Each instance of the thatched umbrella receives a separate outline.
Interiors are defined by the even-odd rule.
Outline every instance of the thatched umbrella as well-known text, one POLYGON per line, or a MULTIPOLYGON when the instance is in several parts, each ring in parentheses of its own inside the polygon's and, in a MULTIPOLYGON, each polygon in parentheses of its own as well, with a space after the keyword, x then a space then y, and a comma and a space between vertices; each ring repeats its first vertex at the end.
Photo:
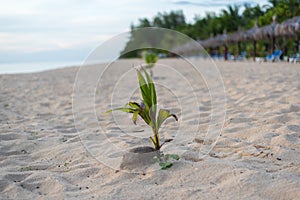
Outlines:
POLYGON ((237 33, 228 34, 226 40, 227 43, 229 44, 239 42, 241 38, 240 37, 240 33, 239 32, 235 32, 237 33))
POLYGON ((210 48, 211 46, 209 43, 209 42, 211 38, 201 41, 200 42, 201 45, 205 48, 210 48))
POLYGON ((287 20, 283 22, 282 23, 277 25, 275 29, 275 35, 278 36, 295 36, 297 32, 300 32, 300 16, 299 16, 287 20))
POLYGON ((252 41, 253 43, 253 60, 255 60, 256 54, 256 44, 257 42, 260 38, 260 34, 259 29, 257 23, 257 21, 255 21, 254 27, 251 29, 247 30, 242 33, 243 37, 243 41, 252 41))
MULTIPOLYGON (((284 51, 284 52, 288 52, 287 45, 285 45, 286 43, 286 39, 288 38, 292 38, 296 39, 296 46, 298 46, 298 40, 297 33, 299 33, 300 31, 300 16, 299 16, 287 20, 276 26, 275 31, 275 35, 278 37, 283 37, 284 44, 282 47, 284 51)), ((298 49, 295 50, 298 51, 298 49)))
POLYGON ((221 39, 222 43, 223 43, 224 53, 224 59, 227 60, 228 60, 228 54, 227 56, 228 52, 228 48, 227 43, 228 45, 228 39, 227 30, 225 30, 227 29, 223 30, 223 34, 220 39, 221 39))
POLYGON ((228 44, 237 43, 238 51, 238 55, 241 55, 241 42, 244 41, 244 32, 242 31, 240 26, 239 25, 238 31, 234 33, 232 33, 228 35, 226 41, 228 44))
POLYGON ((210 47, 213 48, 217 47, 222 45, 222 35, 217 35, 216 37, 212 37, 205 40, 201 42, 202 46, 206 48, 210 47))
MULTIPOLYGON (((257 41, 265 39, 271 40, 272 42, 271 48, 273 53, 275 49, 276 37, 283 37, 290 36, 288 37, 296 36, 300 31, 300 16, 287 20, 278 25, 275 15, 271 24, 266 26, 261 27, 259 28, 256 21, 253 28, 245 31, 241 31, 240 28, 236 33, 228 34, 228 36, 225 30, 222 35, 212 36, 208 39, 201 41, 197 41, 205 48, 213 49, 217 47, 224 46, 224 53, 226 50, 227 44, 234 43, 238 43, 239 55, 240 53, 240 42, 249 41, 253 41, 253 59, 255 59, 256 53, 256 45, 257 41)), ((174 51, 181 52, 194 52, 193 44, 185 44, 175 49, 174 51)), ((224 54, 225 60, 227 55, 224 54)))
POLYGON ((205 48, 209 48, 210 50, 210 54, 212 53, 212 49, 217 47, 224 46, 224 58, 227 59, 227 43, 226 39, 227 41, 227 35, 225 30, 224 32, 221 36, 220 34, 214 37, 211 36, 211 37, 207 39, 200 42, 201 45, 205 48))
POLYGON ((266 39, 271 40, 271 52, 272 54, 275 50, 275 46, 276 40, 275 30, 278 24, 276 20, 276 16, 273 16, 272 21, 273 22, 269 25, 261 27, 259 31, 261 35, 261 38, 259 39, 266 39))
POLYGON ((180 55, 187 55, 191 54, 192 55, 197 52, 199 51, 199 42, 201 45, 201 41, 199 40, 195 41, 197 42, 193 41, 189 42, 184 44, 185 45, 179 46, 177 47, 172 50, 172 52, 177 54, 180 55))
POLYGON ((215 44, 214 43, 214 37, 212 33, 211 32, 210 38, 209 38, 205 40, 200 41, 200 43, 204 48, 208 48, 209 50, 209 54, 212 55, 213 53, 213 49, 215 44))

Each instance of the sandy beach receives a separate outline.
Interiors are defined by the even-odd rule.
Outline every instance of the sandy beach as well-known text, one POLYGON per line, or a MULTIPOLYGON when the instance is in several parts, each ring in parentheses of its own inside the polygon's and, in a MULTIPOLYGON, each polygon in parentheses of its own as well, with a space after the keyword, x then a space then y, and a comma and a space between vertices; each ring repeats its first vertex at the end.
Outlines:
MULTIPOLYGON (((138 65, 142 60, 121 60, 100 79, 92 76, 94 70, 103 69, 107 65, 89 67, 87 78, 96 80, 99 89, 95 90, 94 105, 85 104, 74 107, 74 99, 81 96, 73 93, 78 67, 73 67, 29 74, 0 75, 0 199, 300 199, 300 65, 284 63, 216 62, 222 79, 226 98, 225 122, 214 126, 221 126, 221 131, 215 141, 208 140, 206 134, 211 120, 212 104, 205 78, 194 79, 187 62, 177 59, 160 59, 154 70, 154 82, 161 83, 158 87, 158 100, 164 107, 169 108, 180 117, 179 124, 169 119, 162 130, 161 138, 178 137, 172 133, 180 132, 179 136, 188 140, 168 145, 162 151, 177 151, 182 152, 178 161, 168 170, 152 170, 134 173, 119 169, 120 160, 125 152, 132 147, 151 144, 148 138, 150 131, 140 119, 134 127, 128 114, 117 113, 116 117, 101 114, 113 106, 125 104, 128 100, 123 87, 133 88, 132 97, 138 99, 137 79, 115 77, 117 73, 126 74, 124 66, 138 65), (188 83, 176 80, 182 75, 199 93, 194 97, 198 99, 197 106, 194 100, 188 96, 192 93, 184 85, 188 83), (185 74, 179 74, 159 66, 167 66, 182 70, 185 74), (96 122, 90 120, 90 110, 95 109, 96 122), (207 153, 200 153, 206 146, 213 148, 207 153), (110 155, 109 152, 120 149, 120 152, 110 155), (111 91, 116 92, 112 103, 111 91), (110 156, 115 159, 109 160, 110 156)), ((196 60, 199 65, 206 65, 210 61, 196 60)))

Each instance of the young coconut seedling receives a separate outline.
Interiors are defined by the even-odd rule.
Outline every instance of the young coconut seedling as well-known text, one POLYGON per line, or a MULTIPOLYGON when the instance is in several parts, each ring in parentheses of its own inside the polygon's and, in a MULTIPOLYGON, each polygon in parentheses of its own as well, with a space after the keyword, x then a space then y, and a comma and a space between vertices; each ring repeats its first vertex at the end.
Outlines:
POLYGON ((158 59, 158 57, 155 53, 147 52, 143 54, 143 58, 146 63, 146 69, 149 69, 151 77, 153 77, 153 72, 152 68, 153 68, 158 59))
POLYGON ((170 113, 170 111, 165 109, 160 109, 157 113, 157 99, 155 85, 152 80, 150 76, 144 68, 141 68, 141 70, 137 69, 137 74, 139 85, 140 90, 142 97, 142 103, 132 102, 128 102, 124 107, 112 109, 106 112, 111 112, 117 110, 133 114, 132 119, 134 124, 136 124, 137 118, 139 115, 147 125, 152 129, 153 135, 149 137, 154 147, 154 150, 159 152, 157 156, 153 159, 158 162, 162 169, 166 169, 172 166, 172 163, 168 161, 171 158, 177 160, 179 159, 179 156, 174 154, 168 154, 164 155, 160 150, 163 145, 167 142, 173 141, 171 140, 167 140, 161 145, 159 135, 159 130, 162 125, 168 118, 173 117, 177 121, 179 120, 175 114, 170 113), (145 76, 141 73, 144 72, 145 76))

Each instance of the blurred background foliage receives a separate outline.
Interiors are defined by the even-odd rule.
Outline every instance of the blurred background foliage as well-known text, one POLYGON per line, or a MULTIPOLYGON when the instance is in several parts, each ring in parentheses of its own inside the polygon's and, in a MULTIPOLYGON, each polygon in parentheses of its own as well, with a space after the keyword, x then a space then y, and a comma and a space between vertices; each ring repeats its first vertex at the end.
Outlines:
MULTIPOLYGON (((159 13, 151 19, 145 18, 140 18, 138 24, 132 24, 131 29, 132 33, 129 41, 126 45, 124 50, 120 53, 122 58, 140 57, 143 50, 127 51, 141 43, 147 43, 142 36, 133 31, 138 28, 151 27, 157 27, 175 30, 185 34, 196 40, 203 40, 215 36, 224 32, 231 33, 236 32, 239 30, 245 30, 253 28, 253 27, 256 22, 259 27, 271 24, 273 16, 275 16, 278 23, 296 16, 300 16, 300 0, 269 0, 267 5, 262 6, 258 5, 244 4, 243 6, 237 5, 230 5, 220 11, 218 14, 214 12, 208 12, 202 17, 196 13, 194 19, 193 23, 187 23, 184 13, 181 10, 159 13)), ((297 38, 289 38, 279 39, 278 43, 284 44, 287 51, 285 54, 291 54, 299 52, 299 33, 297 38)), ((269 53, 269 41, 259 41, 257 44, 257 50, 258 56, 264 56, 269 53)), ((251 52, 253 47, 251 42, 245 42, 241 44, 244 51, 251 52)), ((228 53, 237 54, 237 50, 236 45, 228 45, 228 53)), ((158 43, 167 41, 167 39, 153 36, 152 40, 159 40, 158 43)), ((166 52, 159 50, 155 53, 166 53, 166 52)))

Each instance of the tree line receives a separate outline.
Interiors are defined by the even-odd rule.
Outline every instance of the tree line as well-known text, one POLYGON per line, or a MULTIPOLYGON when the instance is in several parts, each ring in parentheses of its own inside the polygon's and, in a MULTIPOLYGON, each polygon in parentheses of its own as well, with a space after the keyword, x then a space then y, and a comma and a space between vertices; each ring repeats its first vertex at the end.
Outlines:
MULTIPOLYGON (((252 28, 256 22, 258 26, 269 25, 272 21, 273 16, 276 16, 276 20, 278 23, 296 16, 300 16, 300 0, 269 0, 267 4, 262 6, 249 4, 239 5, 229 5, 218 13, 212 12, 207 12, 204 17, 197 15, 195 15, 193 23, 187 23, 185 15, 181 10, 166 12, 160 12, 151 19, 145 18, 140 18, 137 25, 132 24, 131 29, 132 33, 130 39, 121 53, 121 57, 138 57, 141 51, 137 50, 124 54, 126 52, 135 45, 140 42, 144 42, 142 36, 133 33, 136 28, 153 27, 167 28, 181 32, 196 40, 203 40, 221 34, 225 31, 228 33, 236 32, 239 30, 246 30, 252 28)), ((299 49, 298 37, 296 38, 281 38, 276 42, 278 43, 277 47, 281 48, 280 44, 284 44, 287 50, 286 54, 296 53, 299 49)), ((258 56, 264 56, 269 53, 269 41, 258 41, 257 46, 258 56)), ((242 47, 246 52, 251 52, 253 47, 250 43, 244 42, 242 47)), ((228 50, 234 54, 238 53, 235 45, 229 45, 228 50)))

